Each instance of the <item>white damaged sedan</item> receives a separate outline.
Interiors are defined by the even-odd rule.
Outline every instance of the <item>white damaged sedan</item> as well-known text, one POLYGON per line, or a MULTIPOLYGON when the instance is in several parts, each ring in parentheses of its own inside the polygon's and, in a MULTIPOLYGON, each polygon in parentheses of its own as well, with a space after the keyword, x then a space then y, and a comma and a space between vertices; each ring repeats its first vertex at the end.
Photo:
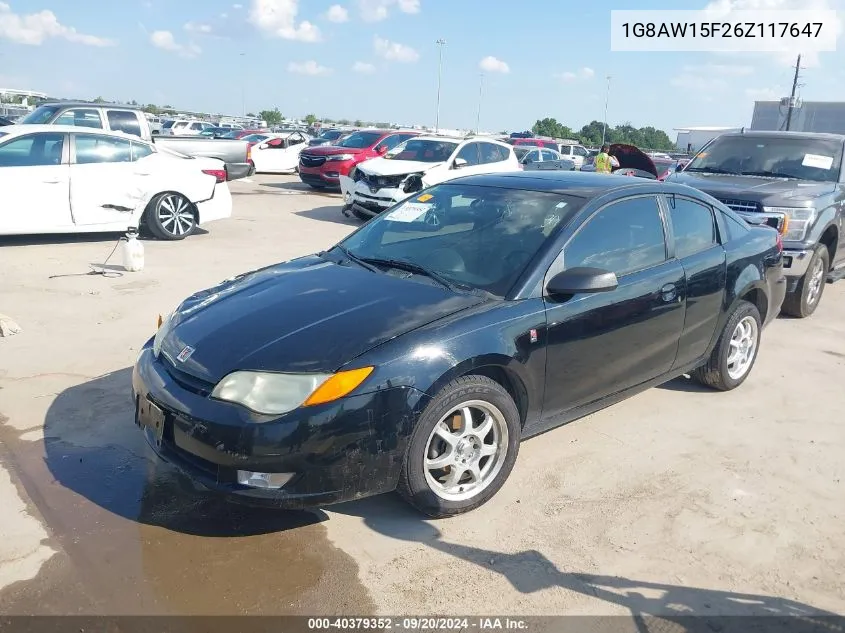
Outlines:
POLYGON ((459 138, 433 135, 414 137, 398 145, 383 156, 366 161, 358 165, 348 177, 340 176, 340 184, 344 199, 344 213, 351 211, 358 219, 366 220, 380 213, 424 188, 462 176, 500 172, 519 171, 520 167, 512 146, 486 137, 459 138))
POLYGON ((159 239, 180 240, 192 234, 200 224, 231 216, 232 204, 224 162, 213 158, 196 158, 157 148, 152 144, 124 133, 72 126, 46 125, 13 125, 0 128, 0 235, 100 232, 119 232, 143 227, 159 239))

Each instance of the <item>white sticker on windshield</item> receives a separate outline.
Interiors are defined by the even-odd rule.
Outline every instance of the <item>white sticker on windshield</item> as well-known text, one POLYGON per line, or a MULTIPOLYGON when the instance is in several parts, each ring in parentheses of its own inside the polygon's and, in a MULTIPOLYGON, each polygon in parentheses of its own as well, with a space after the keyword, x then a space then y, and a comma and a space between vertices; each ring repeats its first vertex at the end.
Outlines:
POLYGON ((405 222, 410 223, 422 219, 425 215, 434 205, 422 203, 406 203, 386 216, 387 220, 399 222, 405 222))
POLYGON ((803 166, 827 170, 831 169, 833 162, 833 157, 813 154, 805 154, 802 164, 803 166))

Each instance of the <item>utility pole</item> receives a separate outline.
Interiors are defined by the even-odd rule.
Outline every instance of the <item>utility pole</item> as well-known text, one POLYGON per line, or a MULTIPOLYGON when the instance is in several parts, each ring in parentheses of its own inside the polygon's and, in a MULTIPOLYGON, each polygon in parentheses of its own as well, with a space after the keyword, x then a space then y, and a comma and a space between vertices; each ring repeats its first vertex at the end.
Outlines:
POLYGON ((483 96, 484 78, 483 72, 480 76, 479 99, 477 115, 476 126, 476 135, 480 134, 480 118, 482 103, 483 96))
POLYGON ((606 76, 607 83, 606 98, 605 103, 604 120, 602 138, 602 146, 605 144, 607 127, 607 117, 609 100, 610 88, 611 76, 606 76))
POLYGON ((795 108, 795 96, 798 85, 801 59, 800 53, 797 58, 794 77, 792 86, 791 95, 789 100, 787 116, 785 128, 789 132, 794 106, 795 108))
MULTIPOLYGON (((245 80, 242 74, 241 88, 242 114, 242 118, 246 118, 245 95, 245 80)), ((246 53, 242 52, 238 55, 241 57, 245 57, 246 53)))
POLYGON ((439 48, 438 75, 436 111, 435 132, 439 132, 439 120, 440 106, 441 90, 442 70, 443 48, 446 44, 446 40, 441 38, 435 41, 439 48))

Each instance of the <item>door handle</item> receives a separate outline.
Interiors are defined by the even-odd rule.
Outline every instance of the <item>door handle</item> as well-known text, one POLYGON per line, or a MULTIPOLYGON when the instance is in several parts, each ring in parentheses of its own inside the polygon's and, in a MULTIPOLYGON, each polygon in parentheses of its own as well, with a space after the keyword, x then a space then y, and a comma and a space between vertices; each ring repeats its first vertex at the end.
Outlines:
POLYGON ((663 301, 668 303, 674 301, 678 297, 677 288, 674 283, 668 283, 663 286, 660 290, 661 297, 663 301))

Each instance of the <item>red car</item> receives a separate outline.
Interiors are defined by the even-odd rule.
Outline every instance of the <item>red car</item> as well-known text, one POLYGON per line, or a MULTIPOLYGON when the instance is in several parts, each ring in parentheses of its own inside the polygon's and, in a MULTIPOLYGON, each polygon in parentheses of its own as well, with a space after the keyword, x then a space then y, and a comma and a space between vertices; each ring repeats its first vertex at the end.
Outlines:
POLYGON ((408 139, 418 135, 418 132, 374 129, 356 131, 334 145, 304 148, 300 155, 299 170, 300 180, 314 188, 339 188, 339 179, 341 175, 348 176, 352 168, 363 161, 384 155, 387 151, 408 139))

